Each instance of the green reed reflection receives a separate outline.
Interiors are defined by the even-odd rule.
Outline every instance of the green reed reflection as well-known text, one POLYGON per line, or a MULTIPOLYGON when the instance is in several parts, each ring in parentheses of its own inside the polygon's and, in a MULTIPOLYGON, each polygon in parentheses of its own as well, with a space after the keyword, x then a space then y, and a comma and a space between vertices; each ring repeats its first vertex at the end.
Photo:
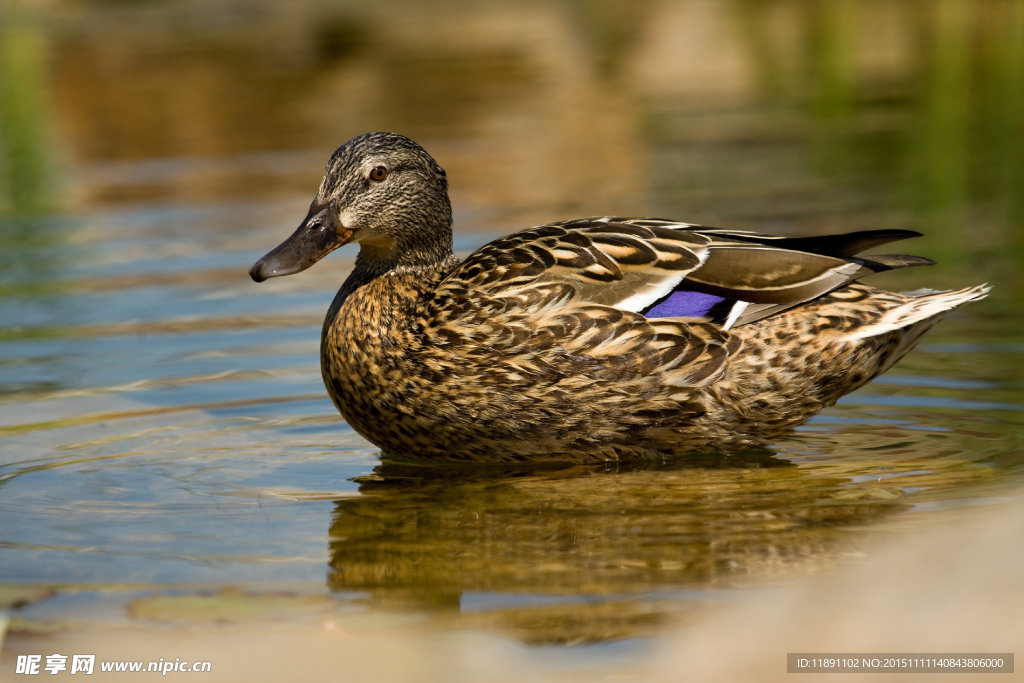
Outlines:
MULTIPOLYGON (((984 148, 991 152, 982 167, 990 171, 982 177, 982 191, 995 202, 995 213, 1008 224, 1024 228, 1024 4, 1012 1, 1005 10, 985 17, 986 34, 978 47, 980 58, 985 61, 984 78, 980 81, 984 94, 984 116, 981 131, 986 137, 984 148)), ((1012 243, 1017 257, 1024 256, 1024 229, 1015 231, 1012 243)))
POLYGON ((24 3, 13 2, 0 9, 0 248, 9 256, 0 275, 0 300, 19 293, 37 294, 52 291, 54 275, 62 260, 51 250, 62 238, 49 216, 56 206, 54 169, 50 162, 49 124, 51 117, 48 98, 49 76, 46 66, 47 39, 39 20, 24 3))
MULTIPOLYGON (((926 63, 925 84, 916 124, 910 129, 911 143, 908 147, 913 197, 926 220, 941 227, 945 224, 958 224, 967 197, 968 169, 970 164, 968 126, 971 113, 970 88, 971 70, 969 46, 973 31, 970 3, 964 0, 942 0, 925 9, 923 24, 928 33, 925 37, 926 63)), ((956 243, 951 244, 948 235, 943 244, 952 252, 958 251, 956 243)))
POLYGON ((811 84, 810 110, 815 123, 815 155, 818 166, 829 172, 840 172, 851 155, 847 131, 853 96, 851 67, 853 32, 857 19, 856 6, 848 0, 829 0, 807 4, 806 31, 806 48, 808 77, 811 84))
POLYGON ((807 167, 832 177, 835 199, 849 191, 870 192, 872 206, 926 233, 928 254, 943 264, 984 271, 1019 287, 1019 269, 1005 269, 1011 261, 1002 257, 1008 250, 1019 255, 1024 234, 1024 4, 1003 0, 939 0, 932 2, 875 3, 868 0, 829 0, 821 3, 792 0, 737 0, 738 33, 745 43, 762 102, 794 112, 807 123, 807 167), (874 53, 888 51, 883 60, 874 53))
POLYGON ((45 42, 41 31, 14 7, 0 14, 0 213, 29 214, 41 213, 50 207, 49 189, 51 182, 47 160, 46 122, 48 118, 45 96, 46 77, 44 67, 45 42))

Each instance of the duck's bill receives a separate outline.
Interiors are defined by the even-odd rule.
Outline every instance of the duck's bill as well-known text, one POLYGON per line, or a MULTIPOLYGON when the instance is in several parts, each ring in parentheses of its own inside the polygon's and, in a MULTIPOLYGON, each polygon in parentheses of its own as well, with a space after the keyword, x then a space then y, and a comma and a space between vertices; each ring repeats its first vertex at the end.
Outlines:
POLYGON ((354 231, 347 229, 341 224, 333 205, 319 206, 315 202, 304 221, 290 237, 254 264, 248 272, 254 281, 261 282, 270 278, 298 273, 308 268, 339 247, 352 241, 354 231))

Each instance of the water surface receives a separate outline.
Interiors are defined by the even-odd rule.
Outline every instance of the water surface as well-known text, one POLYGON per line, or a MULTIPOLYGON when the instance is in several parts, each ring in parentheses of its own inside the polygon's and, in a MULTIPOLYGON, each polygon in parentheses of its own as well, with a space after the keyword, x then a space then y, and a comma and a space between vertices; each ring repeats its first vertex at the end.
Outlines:
POLYGON ((601 644, 615 661, 639 662, 649 636, 759 590, 858 561, 867 540, 882 534, 915 534, 932 524, 929 512, 991 503, 1017 491, 1024 464, 1024 337, 1020 315, 1022 58, 1011 39, 1024 23, 1016 4, 980 2, 944 3, 932 14, 913 3, 852 3, 856 17, 817 13, 801 2, 641 3, 634 15, 615 3, 412 7, 396 10, 308 2, 291 15, 254 2, 247 13, 227 3, 81 3, 5 15, 4 87, 18 89, 22 110, 6 105, 0 288, 0 593, 11 619, 8 641, 85 624, 204 627, 272 622, 346 623, 352 629, 411 624, 427 631, 483 630, 529 644, 601 644), (347 247, 304 274, 254 285, 246 269, 298 225, 333 146, 371 129, 392 129, 417 137, 450 173, 456 217, 456 249, 462 255, 498 235, 539 222, 600 213, 659 215, 732 227, 801 234, 883 227, 919 228, 928 235, 905 249, 940 260, 940 266, 877 278, 876 284, 899 289, 995 284, 991 298, 954 313, 896 368, 765 451, 627 466, 505 469, 409 466, 388 462, 339 418, 322 387, 317 356, 321 321, 356 252, 347 247), (718 38, 701 43, 692 25, 718 38))

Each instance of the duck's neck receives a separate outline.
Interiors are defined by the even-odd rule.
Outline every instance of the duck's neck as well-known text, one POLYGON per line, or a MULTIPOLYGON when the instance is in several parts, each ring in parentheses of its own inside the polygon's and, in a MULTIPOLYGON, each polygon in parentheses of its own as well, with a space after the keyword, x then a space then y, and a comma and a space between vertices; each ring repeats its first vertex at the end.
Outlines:
POLYGON ((368 305, 389 319, 393 315, 400 318, 402 313, 394 309, 414 306, 432 291, 437 285, 458 263, 449 243, 424 253, 418 253, 415 259, 392 248, 384 248, 371 244, 362 244, 353 270, 338 292, 333 302, 325 323, 330 326, 346 303, 360 307, 368 305))
POLYGON ((391 273, 422 271, 446 264, 453 258, 453 239, 450 219, 439 224, 405 225, 404 229, 386 233, 371 233, 360 238, 360 250, 355 263, 355 269, 348 280, 354 284, 364 284, 380 276, 391 273))
POLYGON ((454 259, 450 231, 447 241, 428 248, 398 248, 392 244, 362 243, 355 262, 354 269, 342 287, 342 291, 353 291, 383 276, 410 275, 421 274, 450 269, 454 259))

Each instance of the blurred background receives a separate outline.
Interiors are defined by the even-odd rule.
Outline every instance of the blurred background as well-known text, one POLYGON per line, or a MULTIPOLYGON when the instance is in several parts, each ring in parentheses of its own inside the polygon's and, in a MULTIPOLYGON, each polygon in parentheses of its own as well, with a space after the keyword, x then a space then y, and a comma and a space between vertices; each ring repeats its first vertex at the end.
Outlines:
POLYGON ((396 130, 424 143, 450 172, 457 206, 486 214, 482 219, 460 221, 460 230, 503 229, 583 211, 684 213, 692 220, 803 231, 886 225, 927 228, 928 245, 979 261, 1015 247, 1024 211, 1024 73, 1024 9, 1011 0, 874 1, 870 0, 741 0, 729 1, 395 2, 384 7, 340 0, 300 0, 296 2, 153 0, 10 0, 3 14, 3 211, 10 217, 143 205, 220 204, 310 196, 329 151, 365 130, 396 130))
POLYGON ((929 528, 931 516, 1015 493, 1024 460, 1024 331, 1020 322, 1024 250, 1024 4, 1016 0, 432 0, 373 3, 335 0, 7 0, 0 7, 0 592, 9 628, 3 664, 49 635, 176 624, 198 632, 228 624, 327 629, 415 628, 415 633, 486 632, 519 643, 576 645, 543 654, 542 670, 635 665, 665 626, 746 597, 743 588, 789 581, 857 560, 864 537, 929 528), (878 277, 870 284, 898 289, 994 284, 992 297, 954 314, 890 374, 850 397, 768 452, 610 471, 468 473, 382 467, 378 452, 341 422, 321 386, 317 353, 321 321, 356 252, 346 247, 309 272, 256 286, 245 271, 302 219, 333 148, 372 129, 402 133, 421 143, 449 173, 458 251, 463 254, 499 235, 539 223, 585 215, 658 216, 717 226, 799 235, 880 228, 918 229, 926 235, 899 248, 937 260, 940 265, 878 277))

